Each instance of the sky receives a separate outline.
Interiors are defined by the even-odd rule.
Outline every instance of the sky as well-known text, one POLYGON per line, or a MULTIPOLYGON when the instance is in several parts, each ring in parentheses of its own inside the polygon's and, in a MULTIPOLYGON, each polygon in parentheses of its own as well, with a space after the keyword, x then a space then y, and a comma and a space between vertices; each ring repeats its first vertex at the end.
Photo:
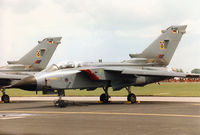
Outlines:
POLYGON ((119 62, 129 58, 129 53, 140 53, 154 40, 160 35, 162 29, 165 29, 172 25, 188 25, 187 32, 183 37, 175 53, 173 58, 168 67, 181 68, 186 72, 190 72, 193 68, 200 68, 200 7, 199 9, 200 1, 198 0, 166 0, 168 1, 160 0, 0 0, 0 49, 1 51, 0 66, 7 64, 7 61, 17 60, 37 45, 37 41, 49 37, 62 36, 61 44, 58 47, 49 64, 57 63, 65 61, 88 61, 97 62, 99 58, 106 62, 119 62))

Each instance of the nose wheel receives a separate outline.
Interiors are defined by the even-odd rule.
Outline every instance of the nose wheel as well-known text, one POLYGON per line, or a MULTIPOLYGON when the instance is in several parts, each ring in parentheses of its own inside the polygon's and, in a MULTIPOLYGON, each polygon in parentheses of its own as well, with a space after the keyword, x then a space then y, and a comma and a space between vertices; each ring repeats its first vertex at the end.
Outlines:
POLYGON ((127 101, 131 102, 133 104, 137 102, 137 100, 136 95, 131 92, 131 86, 129 86, 126 88, 128 92, 127 101))
POLYGON ((66 107, 66 102, 65 104, 64 100, 58 100, 54 102, 54 105, 61 108, 66 107))
POLYGON ((1 90, 3 95, 2 94, 1 101, 3 101, 5 103, 9 103, 10 101, 10 97, 5 93, 5 89, 3 89, 1 90))
POLYGON ((62 100, 62 97, 65 96, 65 91, 63 90, 58 90, 58 94, 59 98, 58 100, 54 102, 54 105, 61 108, 66 107, 66 104, 64 100, 62 100))

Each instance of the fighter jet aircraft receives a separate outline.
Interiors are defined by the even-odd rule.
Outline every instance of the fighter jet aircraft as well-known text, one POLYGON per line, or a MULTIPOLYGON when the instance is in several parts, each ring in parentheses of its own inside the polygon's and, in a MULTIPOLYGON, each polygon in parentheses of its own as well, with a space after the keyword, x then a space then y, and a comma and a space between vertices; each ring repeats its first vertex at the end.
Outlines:
POLYGON ((132 103, 136 103, 136 95, 131 92, 131 86, 144 86, 148 84, 157 82, 175 77, 186 77, 186 74, 182 73, 178 73, 168 69, 166 66, 168 65, 181 39, 183 34, 185 33, 186 25, 181 25, 177 26, 172 26, 166 29, 161 31, 161 35, 146 48, 142 53, 138 54, 130 54, 131 58, 122 62, 116 63, 101 63, 90 62, 70 63, 58 65, 55 64, 46 69, 41 72, 23 79, 10 87, 20 88, 25 90, 36 91, 40 90, 43 91, 43 94, 48 94, 53 93, 57 90, 60 99, 55 103, 62 107, 64 105, 64 101, 60 98, 65 95, 64 90, 67 89, 86 89, 90 91, 95 89, 99 87, 103 88, 105 92, 100 96, 100 100, 104 103, 109 103, 109 97, 108 88, 111 87, 115 91, 123 89, 121 88, 126 88, 128 92, 127 100, 132 103))
POLYGON ((0 88, 3 94, 1 98, 1 100, 8 104, 9 100, 9 96, 5 94, 5 90, 4 87, 10 85, 14 84, 20 80, 28 76, 33 75, 37 72, 41 71, 42 70, 46 67, 54 52, 58 45, 59 44, 60 44, 61 37, 55 37, 51 38, 46 38, 41 41, 38 41, 38 45, 20 59, 17 61, 7 61, 8 65, 0 67, 0 88))

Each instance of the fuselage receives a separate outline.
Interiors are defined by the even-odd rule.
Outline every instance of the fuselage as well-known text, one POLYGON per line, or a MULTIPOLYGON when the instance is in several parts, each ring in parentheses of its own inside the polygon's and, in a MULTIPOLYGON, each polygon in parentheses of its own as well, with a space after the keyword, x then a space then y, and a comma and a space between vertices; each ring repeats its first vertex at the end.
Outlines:
POLYGON ((85 89, 92 90, 98 87, 111 87, 115 90, 119 90, 124 87, 129 86, 143 86, 150 83, 157 82, 161 80, 168 79, 168 77, 157 77, 143 76, 127 75, 123 75, 120 73, 124 70, 133 70, 131 69, 144 70, 142 69, 156 71, 156 70, 163 71, 169 70, 168 68, 164 67, 157 67, 153 65, 137 63, 129 63, 125 62, 119 63, 102 63, 88 62, 86 63, 85 63, 65 65, 56 66, 58 65, 53 65, 47 69, 39 73, 35 74, 35 76, 37 83, 37 88, 35 88, 39 90, 48 89, 85 89), (113 72, 107 72, 110 68, 113 72), (86 73, 82 72, 86 70, 86 73), (50 70, 53 69, 55 70, 50 70))

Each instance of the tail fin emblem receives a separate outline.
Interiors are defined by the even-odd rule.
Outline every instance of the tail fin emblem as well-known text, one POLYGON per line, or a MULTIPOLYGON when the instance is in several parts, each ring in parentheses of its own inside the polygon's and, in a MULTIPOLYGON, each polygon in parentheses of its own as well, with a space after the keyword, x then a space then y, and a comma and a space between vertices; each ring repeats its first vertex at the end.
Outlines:
POLYGON ((36 50, 36 56, 37 58, 41 57, 41 53, 40 50, 36 50))
POLYGON ((172 28, 172 33, 176 34, 180 32, 179 31, 177 28, 172 28))
POLYGON ((40 64, 41 62, 41 60, 37 60, 36 59, 35 64, 40 64))
POLYGON ((48 41, 49 44, 54 44, 56 42, 54 41, 48 41))
POLYGON ((160 49, 163 50, 165 49, 165 46, 164 41, 160 41, 160 49))
POLYGON ((162 59, 164 56, 164 54, 159 54, 158 57, 160 59, 162 59))

